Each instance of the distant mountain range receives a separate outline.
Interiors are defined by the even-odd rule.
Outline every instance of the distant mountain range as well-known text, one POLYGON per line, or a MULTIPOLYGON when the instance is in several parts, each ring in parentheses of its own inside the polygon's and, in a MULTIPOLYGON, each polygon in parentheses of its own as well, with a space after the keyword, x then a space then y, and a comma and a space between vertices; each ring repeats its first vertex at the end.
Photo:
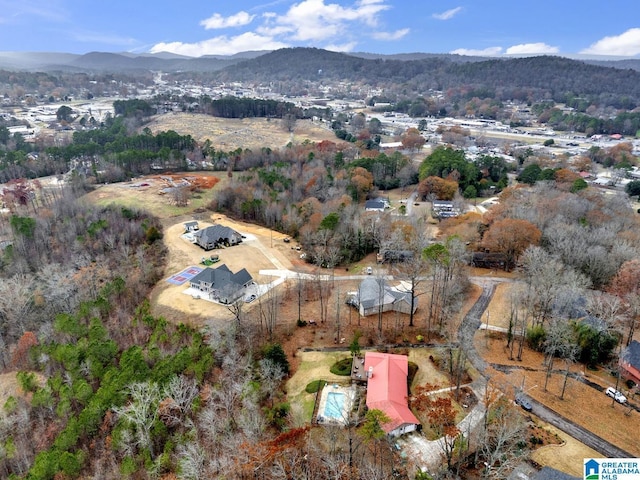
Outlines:
MULTIPOLYGON (((214 72, 239 63, 273 53, 272 51, 249 51, 231 55, 211 55, 199 57, 189 57, 166 52, 136 54, 125 52, 121 53, 95 52, 80 54, 49 52, 0 52, 0 69, 51 72, 59 71, 66 72, 80 71, 87 72, 121 72, 141 70, 159 70, 169 72, 185 71, 202 72, 214 72)), ((366 52, 340 53, 311 48, 296 48, 274 51, 295 55, 296 51, 303 51, 305 55, 310 54, 307 62, 315 59, 325 61, 328 55, 347 61, 352 58, 373 61, 388 61, 411 62, 427 60, 442 60, 454 63, 463 63, 487 61, 495 61, 497 57, 464 56, 451 54, 407 53, 386 55, 366 52)), ((590 64, 621 69, 629 69, 640 71, 640 59, 613 59, 592 57, 582 58, 576 56, 574 59, 590 64)), ((503 61, 513 60, 515 57, 499 57, 503 61)))
POLYGON ((217 71, 230 65, 268 53, 264 51, 258 52, 244 52, 230 56, 206 56, 195 58, 164 52, 153 54, 112 53, 104 52, 92 52, 85 54, 74 54, 50 52, 0 52, 0 69, 12 70, 52 72, 128 72, 146 70, 158 70, 170 72, 182 71, 207 72, 217 71))
POLYGON ((575 98, 590 97, 589 102, 621 109, 631 109, 640 104, 640 59, 573 59, 557 56, 498 57, 477 57, 446 54, 411 53, 392 55, 365 53, 346 54, 315 48, 289 48, 270 51, 252 51, 229 56, 206 56, 195 58, 166 53, 144 54, 93 52, 82 55, 61 53, 30 53, 0 52, 0 72, 21 71, 28 76, 32 72, 44 72, 48 74, 102 73, 134 75, 138 72, 147 75, 151 71, 161 71, 170 75, 172 81, 189 81, 197 77, 202 81, 219 82, 252 82, 258 84, 277 84, 281 92, 300 93, 306 91, 310 82, 348 82, 377 87, 390 94, 419 96, 430 90, 457 92, 457 97, 465 101, 473 97, 506 100, 514 99, 528 101, 547 98, 562 102, 575 98))

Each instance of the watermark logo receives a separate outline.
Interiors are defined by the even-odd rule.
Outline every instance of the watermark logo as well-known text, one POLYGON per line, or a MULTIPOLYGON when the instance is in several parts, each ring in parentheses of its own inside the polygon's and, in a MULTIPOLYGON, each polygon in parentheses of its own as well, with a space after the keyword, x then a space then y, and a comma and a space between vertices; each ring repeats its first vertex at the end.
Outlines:
POLYGON ((583 480, 636 480, 640 479, 640 458, 590 458, 584 459, 583 480))
POLYGON ((593 459, 585 459, 584 466, 584 480, 600 480, 599 472, 600 470, 600 464, 597 460, 593 459))

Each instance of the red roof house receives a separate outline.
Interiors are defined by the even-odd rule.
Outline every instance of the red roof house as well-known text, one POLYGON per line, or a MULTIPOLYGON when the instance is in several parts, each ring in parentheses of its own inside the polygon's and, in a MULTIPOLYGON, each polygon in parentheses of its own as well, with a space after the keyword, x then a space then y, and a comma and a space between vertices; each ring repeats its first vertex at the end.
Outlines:
POLYGON ((633 340, 623 352, 619 361, 623 378, 633 381, 636 385, 640 385, 640 342, 633 340))
POLYGON ((408 365, 408 357, 403 355, 366 352, 364 367, 368 378, 366 404, 368 408, 380 410, 386 414, 390 421, 380 426, 387 434, 395 437, 416 430, 420 423, 408 406, 408 389, 407 385, 408 365))

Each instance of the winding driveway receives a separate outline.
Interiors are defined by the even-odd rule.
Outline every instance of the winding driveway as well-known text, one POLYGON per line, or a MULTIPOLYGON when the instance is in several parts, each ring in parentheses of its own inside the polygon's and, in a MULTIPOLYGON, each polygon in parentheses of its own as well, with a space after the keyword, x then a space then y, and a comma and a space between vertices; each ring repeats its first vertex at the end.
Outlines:
MULTIPOLYGON (((475 349, 473 338, 481 323, 482 316, 493 296, 497 283, 504 279, 486 278, 480 279, 476 277, 471 280, 483 288, 482 294, 464 318, 458 332, 458 337, 461 347, 466 353, 469 360, 476 369, 481 373, 485 388, 488 378, 486 372, 487 364, 475 349)), ((536 415, 543 420, 561 430, 591 448, 610 458, 628 458, 634 456, 564 417, 531 397, 527 396, 532 406, 532 413, 536 415)))

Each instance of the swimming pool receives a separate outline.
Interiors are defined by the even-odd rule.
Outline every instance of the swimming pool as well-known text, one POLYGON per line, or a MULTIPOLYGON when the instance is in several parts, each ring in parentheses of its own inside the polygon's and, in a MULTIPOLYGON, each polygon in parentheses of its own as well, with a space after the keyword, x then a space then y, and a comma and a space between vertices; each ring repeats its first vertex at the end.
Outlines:
POLYGON ((327 418, 341 420, 345 417, 344 406, 345 398, 345 394, 340 392, 328 392, 325 406, 324 411, 324 416, 327 418))

